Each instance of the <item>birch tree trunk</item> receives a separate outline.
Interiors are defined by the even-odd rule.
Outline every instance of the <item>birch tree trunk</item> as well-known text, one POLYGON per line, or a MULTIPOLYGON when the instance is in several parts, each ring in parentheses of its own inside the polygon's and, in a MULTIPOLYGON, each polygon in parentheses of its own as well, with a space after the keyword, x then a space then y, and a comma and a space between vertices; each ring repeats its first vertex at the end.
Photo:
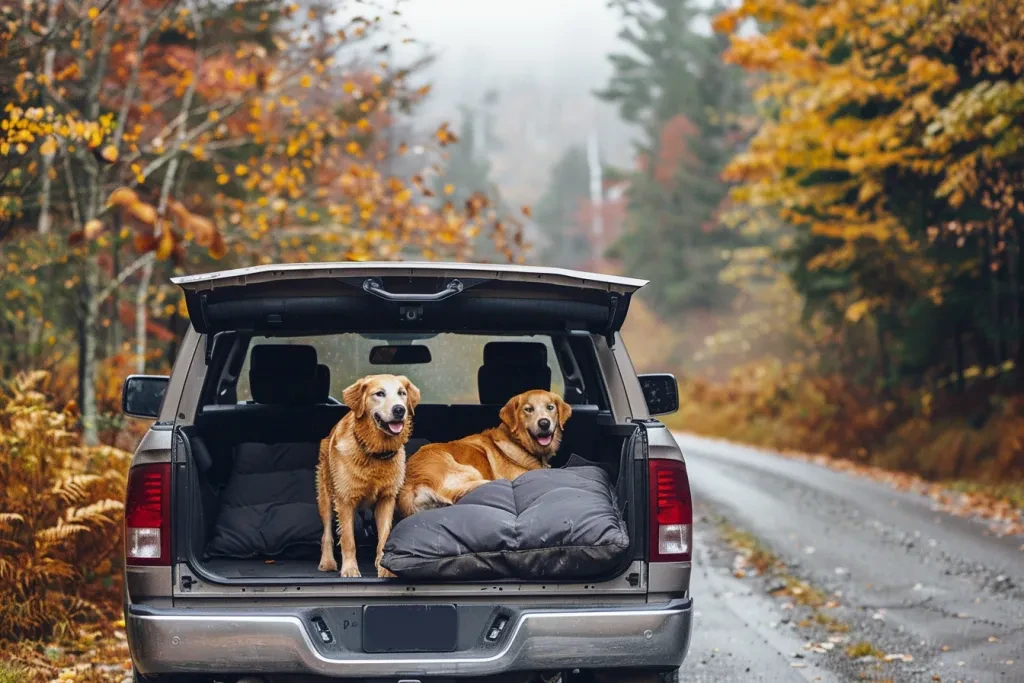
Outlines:
POLYGON ((154 263, 151 259, 143 266, 136 292, 135 310, 135 338, 136 372, 144 375, 146 367, 147 339, 146 330, 148 313, 147 308, 148 291, 154 271, 154 263))
POLYGON ((81 371, 81 391, 82 403, 81 407, 83 438, 85 445, 91 446, 98 445, 98 409, 96 397, 95 376, 96 372, 97 328, 101 300, 97 294, 99 283, 99 273, 95 264, 87 259, 86 266, 86 300, 85 313, 83 321, 81 371))
MULTIPOLYGON (((147 352, 146 326, 148 313, 146 305, 148 296, 148 292, 155 264, 150 260, 144 267, 136 293, 135 339, 136 365, 139 374, 145 373, 145 356, 147 352)), ((180 157, 177 152, 170 160, 162 185, 157 210, 157 239, 163 230, 169 230, 166 217, 171 190, 174 184, 180 163, 180 157)), ((195 95, 201 69, 204 59, 200 53, 195 69, 196 76, 190 84, 183 97, 174 147, 177 151, 184 144, 188 133, 188 117, 195 95)), ((198 36, 202 34, 201 25, 197 21, 194 25, 198 36)), ((190 4, 194 23, 196 15, 195 8, 190 4)))
MULTIPOLYGON (((50 210, 51 200, 52 181, 51 174, 56 150, 54 154, 44 155, 42 159, 42 186, 40 194, 40 210, 37 227, 39 233, 44 234, 49 233, 52 223, 52 219, 50 210)), ((53 87, 55 47, 50 46, 44 54, 43 75, 48 89, 53 87)), ((46 34, 52 45, 52 35, 56 26, 57 11, 60 0, 49 0, 47 14, 46 34)))

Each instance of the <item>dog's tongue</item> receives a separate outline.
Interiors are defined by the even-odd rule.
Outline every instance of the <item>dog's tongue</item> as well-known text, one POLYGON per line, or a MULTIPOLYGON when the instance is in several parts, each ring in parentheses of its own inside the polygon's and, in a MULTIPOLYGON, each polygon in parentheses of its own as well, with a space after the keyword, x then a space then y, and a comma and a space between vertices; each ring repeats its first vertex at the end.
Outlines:
POLYGON ((400 421, 395 422, 391 422, 387 423, 390 431, 394 434, 398 434, 402 431, 404 426, 404 422, 400 421))
POLYGON ((545 446, 549 445, 552 441, 553 437, 552 435, 545 435, 543 436, 538 436, 536 440, 540 445, 545 446))

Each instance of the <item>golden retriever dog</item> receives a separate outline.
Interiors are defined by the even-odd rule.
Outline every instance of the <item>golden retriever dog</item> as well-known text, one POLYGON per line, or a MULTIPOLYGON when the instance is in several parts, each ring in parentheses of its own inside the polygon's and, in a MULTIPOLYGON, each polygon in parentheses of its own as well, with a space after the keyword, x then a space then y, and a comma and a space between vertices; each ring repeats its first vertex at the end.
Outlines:
POLYGON ((560 396, 544 390, 533 390, 518 395, 509 400, 499 413, 501 425, 456 441, 424 445, 409 460, 405 481, 398 502, 399 513, 409 516, 423 510, 452 504, 482 484, 498 479, 513 480, 525 472, 548 466, 560 446, 564 425, 571 415, 571 408, 560 396))
POLYGON ((421 396, 419 389, 403 376, 383 374, 363 377, 343 391, 343 401, 351 409, 321 443, 317 471, 317 501, 324 528, 321 543, 320 571, 336 571, 337 566, 333 553, 332 506, 338 518, 342 564, 340 574, 344 577, 359 577, 354 530, 354 517, 360 506, 373 507, 378 534, 376 564, 378 577, 394 577, 380 563, 384 545, 391 531, 397 499, 404 481, 406 465, 405 447, 412 429, 412 416, 421 396))

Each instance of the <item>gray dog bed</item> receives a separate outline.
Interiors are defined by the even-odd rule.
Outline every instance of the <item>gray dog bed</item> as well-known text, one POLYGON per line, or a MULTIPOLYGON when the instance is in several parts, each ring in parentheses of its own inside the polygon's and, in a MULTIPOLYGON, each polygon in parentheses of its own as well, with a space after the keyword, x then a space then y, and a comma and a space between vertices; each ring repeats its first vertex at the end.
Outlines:
POLYGON ((382 564, 401 578, 420 580, 480 580, 503 579, 536 580, 582 580, 607 574, 623 564, 630 549, 629 533, 607 473, 597 466, 584 466, 553 470, 549 469, 530 471, 513 481, 499 480, 483 485, 452 506, 421 512, 397 523, 385 546, 382 564))

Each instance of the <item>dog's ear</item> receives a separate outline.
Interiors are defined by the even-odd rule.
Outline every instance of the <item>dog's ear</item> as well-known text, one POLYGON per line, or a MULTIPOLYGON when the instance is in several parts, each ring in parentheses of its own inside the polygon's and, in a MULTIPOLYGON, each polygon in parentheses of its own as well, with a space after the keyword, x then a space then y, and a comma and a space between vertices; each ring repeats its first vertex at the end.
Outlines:
POLYGON ((502 423, 506 425, 510 431, 514 432, 519 428, 520 420, 520 411, 522 403, 523 395, 521 394, 511 398, 499 412, 499 417, 502 423))
POLYGON ((399 376, 398 378, 405 387, 407 392, 408 400, 408 411, 413 414, 416 407, 420 402, 421 398, 421 392, 406 376, 399 376))
POLYGON ((362 418, 365 412, 365 390, 367 383, 366 378, 361 378, 344 390, 342 395, 344 404, 349 407, 351 411, 357 419, 362 418))
POLYGON ((553 394, 557 408, 559 428, 564 428, 565 424, 572 414, 571 406, 559 396, 553 394))

